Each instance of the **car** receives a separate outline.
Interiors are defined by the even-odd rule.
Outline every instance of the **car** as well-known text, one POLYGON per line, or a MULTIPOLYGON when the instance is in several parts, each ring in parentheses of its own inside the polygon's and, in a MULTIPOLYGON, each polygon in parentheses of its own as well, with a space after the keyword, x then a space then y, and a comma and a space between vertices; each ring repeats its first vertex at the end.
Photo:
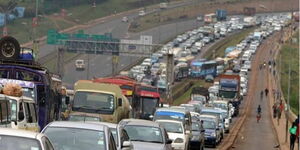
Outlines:
POLYGON ((205 145, 213 145, 211 146, 216 147, 219 142, 221 141, 220 130, 215 119, 210 118, 208 117, 212 117, 210 115, 206 115, 202 117, 204 117, 209 116, 206 118, 201 118, 201 121, 203 121, 203 127, 205 131, 204 130, 205 136, 205 145))
POLYGON ((183 125, 181 121, 169 120, 157 120, 156 122, 163 126, 166 130, 170 139, 173 141, 172 144, 172 148, 175 150, 188 150, 189 147, 190 137, 186 132, 183 125))
POLYGON ((144 10, 140 10, 142 11, 139 11, 138 15, 140 16, 144 16, 145 15, 145 11, 144 10))
POLYGON ((54 149, 59 149, 57 150, 64 149, 84 150, 91 149, 117 149, 114 139, 110 129, 105 125, 96 124, 87 122, 82 122, 62 121, 56 121, 49 123, 42 131, 42 133, 46 135, 54 145, 54 149))
POLYGON ((75 64, 76 70, 84 70, 85 69, 85 65, 84 60, 80 59, 79 59, 75 61, 75 64))
POLYGON ((224 117, 221 111, 217 109, 211 108, 206 108, 202 109, 202 110, 200 114, 203 115, 210 115, 215 116, 218 120, 218 126, 220 129, 221 140, 224 136, 225 130, 225 118, 222 117, 224 117))
POLYGON ((161 125, 155 122, 146 120, 138 119, 123 119, 118 124, 120 129, 124 129, 128 135, 132 144, 133 144, 134 150, 154 150, 152 149, 159 150, 172 150, 172 140, 169 139, 167 132, 161 125))
POLYGON ((118 124, 106 122, 101 122, 97 121, 99 122, 90 122, 88 123, 93 123, 102 125, 106 125, 110 129, 112 134, 114 138, 114 140, 116 143, 117 149, 120 150, 133 150, 133 146, 129 139, 129 137, 125 130, 124 129, 120 129, 118 126, 118 124))
POLYGON ((205 129, 203 127, 203 122, 199 121, 193 121, 192 124, 192 137, 190 141, 190 149, 204 150, 205 142, 205 129))
POLYGON ((128 22, 128 17, 124 16, 122 19, 122 22, 128 22))
POLYGON ((0 128, 0 149, 7 150, 24 150, 22 149, 31 150, 54 150, 54 148, 47 136, 41 133, 28 131, 22 130, 13 129, 5 128, 0 128))
POLYGON ((208 82, 213 83, 214 81, 214 77, 211 75, 206 75, 205 77, 205 81, 208 82))

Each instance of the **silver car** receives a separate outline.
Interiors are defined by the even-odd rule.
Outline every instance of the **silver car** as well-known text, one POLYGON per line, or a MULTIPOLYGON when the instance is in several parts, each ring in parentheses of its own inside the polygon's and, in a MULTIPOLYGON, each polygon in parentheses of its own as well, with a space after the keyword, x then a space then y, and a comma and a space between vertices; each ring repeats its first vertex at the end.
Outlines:
POLYGON ((146 120, 136 119, 124 119, 119 122, 119 128, 125 129, 133 145, 134 149, 135 150, 172 150, 171 143, 173 142, 169 138, 166 130, 160 125, 158 123, 146 120))
POLYGON ((105 125, 98 124, 86 122, 56 121, 58 122, 53 122, 48 124, 42 131, 49 138, 55 149, 60 150, 87 150, 91 149, 96 150, 106 150, 117 149, 113 136, 110 129, 105 125))
POLYGON ((27 131, 23 130, 12 129, 4 128, 0 128, 0 149, 7 150, 25 150, 23 149, 30 150, 54 150, 54 149, 50 141, 45 135, 40 133, 27 131))

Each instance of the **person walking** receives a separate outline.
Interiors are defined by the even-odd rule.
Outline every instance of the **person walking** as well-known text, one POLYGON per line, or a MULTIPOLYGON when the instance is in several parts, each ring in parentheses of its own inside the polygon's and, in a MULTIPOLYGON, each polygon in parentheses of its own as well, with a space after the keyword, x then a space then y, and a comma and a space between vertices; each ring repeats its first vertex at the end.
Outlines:
POLYGON ((257 122, 258 124, 261 118, 261 106, 259 105, 258 104, 257 113, 256 119, 257 117, 257 122))
POLYGON ((279 121, 281 117, 281 111, 280 106, 279 104, 276 108, 277 119, 277 123, 279 126, 279 121))
POLYGON ((275 120, 276 116, 276 106, 277 108, 276 103, 274 103, 273 107, 272 105, 273 113, 273 117, 275 120))
POLYGON ((289 130, 290 134, 290 150, 294 150, 294 146, 296 138, 297 138, 296 135, 297 130, 297 126, 296 122, 293 122, 292 126, 289 130))
POLYGON ((267 97, 269 92, 268 87, 267 89, 266 87, 265 92, 266 97, 267 97))

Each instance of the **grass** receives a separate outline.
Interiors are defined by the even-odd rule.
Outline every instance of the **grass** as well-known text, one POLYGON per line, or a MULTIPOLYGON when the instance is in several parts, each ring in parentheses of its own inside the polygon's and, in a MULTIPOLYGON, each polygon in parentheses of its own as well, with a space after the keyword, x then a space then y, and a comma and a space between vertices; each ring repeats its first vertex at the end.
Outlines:
MULTIPOLYGON (((185 103, 187 103, 190 99, 190 95, 192 91, 193 88, 197 86, 200 86, 208 88, 208 87, 212 85, 211 83, 208 83, 203 80, 199 80, 195 81, 192 82, 194 82, 192 87, 184 93, 184 94, 179 97, 175 99, 174 98, 173 105, 179 105, 185 103)), ((180 84, 182 84, 181 82, 180 84)))
MULTIPOLYGON (((299 31, 293 35, 293 38, 297 39, 296 43, 289 42, 283 45, 283 46, 280 52, 281 54, 281 66, 280 70, 281 72, 281 88, 283 92, 285 100, 287 100, 288 96, 288 82, 289 66, 289 62, 291 67, 290 86, 290 103, 291 109, 295 114, 299 114, 299 44, 299 31)), ((277 59, 277 64, 280 64, 279 59, 277 59)))
POLYGON ((205 58, 210 59, 214 58, 214 54, 215 56, 215 58, 220 57, 224 57, 225 55, 225 49, 228 47, 232 46, 236 46, 236 44, 240 43, 248 34, 254 30, 254 28, 250 28, 248 29, 247 29, 229 36, 230 37, 227 37, 221 41, 214 45, 208 49, 205 55, 205 58))

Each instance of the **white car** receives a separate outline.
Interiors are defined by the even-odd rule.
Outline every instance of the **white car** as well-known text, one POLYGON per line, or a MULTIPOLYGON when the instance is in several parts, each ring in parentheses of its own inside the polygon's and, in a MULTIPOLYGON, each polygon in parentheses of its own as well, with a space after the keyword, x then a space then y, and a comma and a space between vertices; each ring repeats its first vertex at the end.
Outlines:
POLYGON ((23 149, 32 150, 52 150, 54 149, 53 146, 48 138, 48 137, 41 133, 36 132, 32 132, 23 130, 12 129, 4 128, 0 128, 0 148, 4 150, 19 150, 23 149))
POLYGON ((247 68, 249 70, 247 71, 251 71, 251 61, 245 61, 242 68, 247 68))
POLYGON ((75 61, 75 66, 77 70, 82 70, 86 67, 85 66, 84 60, 80 59, 79 59, 75 61))
POLYGON ((141 65, 144 66, 151 66, 151 59, 150 58, 146 58, 141 65))
POLYGON ((184 127, 181 121, 169 120, 157 120, 156 122, 163 126, 166 130, 168 134, 170 140, 171 139, 173 141, 171 145, 174 150, 188 150, 188 146, 191 133, 185 133, 190 131, 185 131, 184 127))
POLYGON ((141 10, 141 12, 140 10, 138 15, 140 16, 144 16, 145 15, 145 11, 143 10, 141 10))
POLYGON ((122 22, 128 22, 128 16, 127 18, 126 16, 122 18, 122 22))

